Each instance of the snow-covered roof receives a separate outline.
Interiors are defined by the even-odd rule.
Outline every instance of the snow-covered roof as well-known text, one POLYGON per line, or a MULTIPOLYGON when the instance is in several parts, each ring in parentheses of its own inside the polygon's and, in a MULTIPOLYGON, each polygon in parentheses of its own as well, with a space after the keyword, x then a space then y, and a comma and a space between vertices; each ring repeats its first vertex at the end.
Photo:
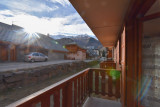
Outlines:
POLYGON ((60 44, 50 37, 46 35, 38 33, 31 33, 33 34, 27 33, 24 29, 24 28, 14 25, 10 25, 6 24, 0 22, 0 41, 10 42, 18 45, 28 45, 40 47, 51 50, 63 51, 68 52, 68 50, 64 48, 60 44))

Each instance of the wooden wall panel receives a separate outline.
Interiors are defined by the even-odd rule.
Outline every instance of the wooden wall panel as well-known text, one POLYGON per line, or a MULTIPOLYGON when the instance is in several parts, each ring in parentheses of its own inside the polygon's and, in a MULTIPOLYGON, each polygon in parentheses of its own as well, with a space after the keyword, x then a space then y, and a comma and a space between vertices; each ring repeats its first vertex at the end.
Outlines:
POLYGON ((0 55, 2 55, 0 57, 2 61, 8 61, 8 51, 6 46, 1 46, 1 50, 0 53, 1 51, 0 55))
POLYGON ((14 46, 13 45, 10 49, 10 61, 16 61, 16 47, 14 46))
POLYGON ((113 57, 112 53, 113 55, 112 48, 108 48, 108 53, 107 58, 112 58, 113 57))
POLYGON ((2 54, 1 56, 2 52, 2 46, 0 46, 0 62, 2 59, 2 54))

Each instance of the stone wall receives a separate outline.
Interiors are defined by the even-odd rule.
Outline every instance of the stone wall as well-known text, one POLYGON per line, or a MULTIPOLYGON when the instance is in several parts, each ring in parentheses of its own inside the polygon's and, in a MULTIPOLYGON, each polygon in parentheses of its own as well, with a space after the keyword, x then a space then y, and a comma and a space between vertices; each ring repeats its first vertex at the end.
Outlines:
POLYGON ((142 49, 142 67, 143 77, 142 92, 140 94, 142 102, 142 105, 146 107, 159 107, 160 103, 160 37, 159 35, 157 36, 146 36, 143 38, 142 49))
POLYGON ((66 53, 54 52, 53 53, 51 49, 48 53, 48 60, 64 60, 64 57, 66 53))
POLYGON ((74 72, 88 67, 87 66, 93 65, 93 62, 89 62, 77 61, 78 62, 65 63, 50 65, 48 66, 35 68, 22 70, 12 71, 7 72, 3 73, 0 73, 0 92, 13 88, 16 88, 25 86, 38 83, 39 82, 40 82, 53 77, 59 75, 70 72, 74 72))

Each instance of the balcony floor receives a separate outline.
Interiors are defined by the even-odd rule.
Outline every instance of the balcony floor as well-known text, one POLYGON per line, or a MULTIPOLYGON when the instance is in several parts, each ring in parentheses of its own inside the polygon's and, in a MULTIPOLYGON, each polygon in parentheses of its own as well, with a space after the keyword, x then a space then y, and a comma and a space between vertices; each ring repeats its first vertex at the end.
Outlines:
POLYGON ((120 102, 116 101, 109 100, 98 98, 93 97, 89 97, 86 101, 84 105, 82 106, 85 107, 122 107, 120 102))

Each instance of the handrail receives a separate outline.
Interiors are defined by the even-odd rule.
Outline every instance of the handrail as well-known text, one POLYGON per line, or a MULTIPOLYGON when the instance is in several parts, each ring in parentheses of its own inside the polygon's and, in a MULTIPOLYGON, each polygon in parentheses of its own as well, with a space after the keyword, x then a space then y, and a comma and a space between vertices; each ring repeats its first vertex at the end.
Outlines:
POLYGON ((107 62, 101 62, 100 64, 100 68, 107 69, 116 69, 116 63, 114 62, 109 62, 111 61, 107 62))
POLYGON ((20 100, 14 103, 7 106, 8 107, 36 107, 36 106, 39 102, 41 105, 41 107, 50 107, 50 104, 54 102, 54 107, 60 107, 61 104, 62 106, 63 107, 74 107, 81 106, 86 98, 92 94, 92 93, 106 95, 111 96, 109 97, 114 96, 117 98, 121 97, 120 96, 120 85, 119 80, 114 81, 112 77, 109 74, 110 69, 104 69, 96 68, 92 69, 88 68, 65 79, 39 91, 20 100), (115 84, 116 90, 114 94, 113 90, 113 87, 111 87, 115 84), (55 96, 52 98, 54 98, 53 102, 49 102, 51 101, 51 96, 55 96), (99 90, 99 88, 101 85, 101 90, 99 90), (101 83, 99 83, 99 80, 101 80, 101 83), (107 92, 106 90, 107 88, 107 92))
MULTIPOLYGON (((35 100, 37 104, 39 102, 39 98, 38 97, 46 96, 43 94, 47 93, 45 94, 51 94, 55 92, 53 91, 60 90, 60 88, 63 88, 68 86, 69 82, 71 82, 75 79, 78 78, 83 75, 87 73, 90 69, 88 68, 84 70, 69 77, 54 84, 41 90, 26 97, 21 99, 18 101, 16 101, 16 102, 9 105, 6 107, 30 107, 31 105, 34 106, 30 103, 33 103, 35 100)), ((70 94, 69 96, 71 96, 70 94)), ((44 107, 46 107, 45 105, 44 107)))

